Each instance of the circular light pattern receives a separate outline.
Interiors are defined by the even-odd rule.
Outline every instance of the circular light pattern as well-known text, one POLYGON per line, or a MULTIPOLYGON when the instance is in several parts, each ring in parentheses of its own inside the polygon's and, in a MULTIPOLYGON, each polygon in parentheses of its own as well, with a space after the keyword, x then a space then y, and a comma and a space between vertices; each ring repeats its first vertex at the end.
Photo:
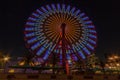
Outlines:
POLYGON ((38 9, 34 12, 32 14, 28 19, 28 20, 25 26, 25 40, 28 48, 34 53, 38 56, 44 58, 42 59, 47 60, 51 53, 56 53, 59 57, 61 61, 62 57, 62 51, 61 40, 62 36, 61 35, 62 31, 61 28, 61 24, 64 23, 66 24, 65 33, 65 45, 66 59, 73 61, 75 61, 79 59, 79 58, 84 59, 85 59, 87 55, 90 55, 92 51, 94 51, 96 45, 96 41, 97 37, 96 34, 95 27, 92 22, 93 21, 90 21, 88 17, 78 9, 75 8, 68 5, 67 6, 63 4, 54 4, 50 5, 47 5, 38 9))

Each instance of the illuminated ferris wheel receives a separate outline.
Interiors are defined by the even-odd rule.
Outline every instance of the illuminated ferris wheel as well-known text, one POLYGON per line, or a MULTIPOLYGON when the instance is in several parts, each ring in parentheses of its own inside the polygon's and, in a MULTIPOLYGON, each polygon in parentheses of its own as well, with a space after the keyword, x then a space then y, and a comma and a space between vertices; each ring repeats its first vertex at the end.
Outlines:
POLYGON ((69 5, 59 4, 52 4, 50 5, 42 6, 34 12, 32 14, 28 19, 28 20, 26 23, 24 32, 25 36, 26 45, 36 56, 40 57, 45 61, 47 61, 52 53, 54 53, 58 56, 61 63, 63 59, 64 60, 76 61, 79 59, 80 59, 84 60, 87 56, 91 54, 92 51, 94 51, 96 44, 97 37, 96 34, 95 27, 93 24, 85 14, 86 13, 80 12, 82 11, 78 9, 69 5))

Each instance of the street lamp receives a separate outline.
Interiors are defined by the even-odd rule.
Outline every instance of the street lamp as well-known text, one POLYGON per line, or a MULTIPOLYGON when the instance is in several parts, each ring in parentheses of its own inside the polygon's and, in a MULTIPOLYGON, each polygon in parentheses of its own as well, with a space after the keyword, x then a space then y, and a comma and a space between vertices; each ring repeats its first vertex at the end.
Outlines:
POLYGON ((4 56, 3 59, 4 62, 8 62, 10 59, 10 57, 8 56, 4 56))
POLYGON ((6 55, 7 56, 3 56, 3 60, 4 66, 4 73, 5 71, 7 62, 10 60, 10 56, 6 55))
POLYGON ((3 59, 5 62, 9 61, 9 59, 10 58, 6 57, 3 59))

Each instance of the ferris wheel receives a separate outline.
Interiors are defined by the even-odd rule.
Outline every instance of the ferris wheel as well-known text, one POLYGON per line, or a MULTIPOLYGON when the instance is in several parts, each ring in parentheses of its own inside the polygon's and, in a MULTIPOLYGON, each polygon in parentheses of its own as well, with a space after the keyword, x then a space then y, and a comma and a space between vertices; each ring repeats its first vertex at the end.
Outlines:
POLYGON ((45 61, 47 60, 52 53, 54 53, 59 56, 60 62, 62 62, 63 58, 65 58, 64 60, 78 61, 76 60, 81 59, 83 60, 95 50, 96 43, 97 37, 95 27, 92 22, 86 15, 85 13, 81 12, 82 11, 78 9, 69 5, 61 4, 52 4, 50 5, 42 6, 31 14, 26 23, 24 32, 25 36, 25 40, 27 48, 29 48, 32 52, 34 54, 39 57, 40 57, 45 61))

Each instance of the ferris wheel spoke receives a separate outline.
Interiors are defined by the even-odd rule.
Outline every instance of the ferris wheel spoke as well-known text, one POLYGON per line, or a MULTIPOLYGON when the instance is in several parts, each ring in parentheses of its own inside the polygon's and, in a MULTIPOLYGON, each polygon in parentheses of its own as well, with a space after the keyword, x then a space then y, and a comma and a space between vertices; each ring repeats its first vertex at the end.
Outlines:
POLYGON ((36 21, 38 19, 31 17, 29 17, 28 20, 36 21))
POLYGON ((61 8, 60 4, 57 4, 57 11, 58 13, 61 12, 61 8))
POLYGON ((51 14, 52 12, 51 13, 52 10, 50 6, 51 5, 46 5, 46 7, 49 13, 51 14))
POLYGON ((89 34, 88 37, 96 39, 97 37, 95 35, 89 34))
POLYGON ((90 21, 85 21, 85 23, 83 24, 88 25, 92 24, 92 21, 88 20, 90 21))
POLYGON ((80 19, 85 16, 85 13, 81 13, 80 15, 80 19))
POLYGON ((41 15, 45 14, 44 13, 38 9, 35 11, 37 12, 41 15))
POLYGON ((75 7, 73 7, 70 12, 71 15, 73 15, 75 11, 75 7))
POLYGON ((87 43, 86 46, 92 50, 94 50, 94 48, 91 44, 87 43))
POLYGON ((72 41, 69 37, 69 35, 66 35, 65 37, 71 44, 72 42, 72 41))
POLYGON ((85 59, 85 56, 84 56, 82 51, 78 45, 72 45, 74 52, 78 54, 82 59, 85 59))
POLYGON ((34 50, 45 43, 46 42, 48 42, 48 40, 45 40, 43 39, 39 41, 31 46, 31 49, 34 50))
POLYGON ((94 40, 90 39, 86 40, 92 44, 96 45, 96 42, 94 40))
POLYGON ((73 36, 75 35, 70 33, 70 35, 73 41, 74 42, 76 38, 77 37, 73 36))
POLYGON ((70 21, 72 17, 70 17, 67 13, 63 15, 64 20, 69 22, 70 21))
POLYGON ((26 26, 25 31, 34 31, 34 28, 32 27, 27 27, 26 26))
POLYGON ((57 17, 57 14, 54 14, 54 16, 52 16, 48 19, 52 22, 54 21, 57 22, 59 21, 58 15, 57 17))
POLYGON ((90 19, 87 17, 83 17, 82 20, 85 21, 90 19))
POLYGON ((25 37, 31 37, 35 36, 35 33, 33 32, 31 33, 29 33, 25 34, 25 37))
POLYGON ((96 33, 96 31, 94 30, 88 30, 88 32, 92 33, 96 33))
POLYGON ((36 17, 39 17, 39 14, 33 13, 32 15, 36 17))
POLYGON ((42 55, 40 54, 45 51, 48 47, 49 46, 48 41, 47 39, 46 41, 42 42, 45 44, 42 44, 42 45, 39 49, 36 54, 38 55, 42 55))
POLYGON ((80 10, 77 10, 74 14, 77 18, 80 13, 80 10))
POLYGON ((63 15, 62 14, 62 18, 65 20, 63 21, 70 21, 68 20, 72 17, 69 17, 67 13, 63 15))
POLYGON ((30 49, 34 50, 40 46, 40 43, 38 42, 36 43, 30 47, 32 48, 30 49))
POLYGON ((73 52, 71 56, 73 62, 74 61, 78 61, 78 56, 76 56, 73 52))
POLYGON ((90 28, 94 28, 94 26, 93 25, 89 25, 86 27, 90 28))
POLYGON ((54 49, 56 45, 57 44, 50 43, 49 47, 44 56, 43 59, 46 60, 50 54, 54 49))
POLYGON ((42 9, 44 13, 49 13, 48 10, 47 11, 45 7, 41 7, 41 9, 42 9))
POLYGON ((75 23, 76 22, 75 18, 71 18, 69 21, 71 22, 69 23, 75 23))
POLYGON ((83 51, 88 55, 90 55, 90 51, 85 47, 84 46, 83 51))
POLYGON ((29 44, 37 41, 37 38, 35 37, 32 38, 27 41, 28 44, 29 42, 29 44))
POLYGON ((26 25, 33 26, 36 24, 33 22, 27 22, 26 25))
POLYGON ((71 35, 70 33, 68 36, 69 40, 71 40, 71 42, 74 42, 74 39, 71 35))

